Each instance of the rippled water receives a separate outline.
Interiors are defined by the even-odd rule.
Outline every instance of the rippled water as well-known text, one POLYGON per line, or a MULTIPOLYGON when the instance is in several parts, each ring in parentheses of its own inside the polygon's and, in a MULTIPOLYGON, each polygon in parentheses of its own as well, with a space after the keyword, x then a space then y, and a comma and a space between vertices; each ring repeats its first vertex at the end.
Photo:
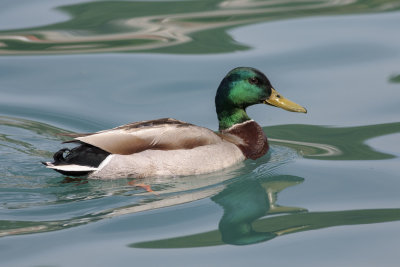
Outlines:
POLYGON ((398 1, 257 1, 253 0, 209 1, 57 1, 3 1, 0 5, 0 266, 99 266, 144 264, 154 266, 223 265, 242 266, 246 264, 293 266, 398 266, 398 257, 400 216, 400 160, 400 83, 400 17, 398 1), (219 172, 200 176, 177 177, 170 179, 153 178, 140 181, 151 185, 155 194, 130 185, 134 178, 106 181, 68 178, 44 168, 39 162, 50 159, 65 139, 60 132, 92 132, 139 120, 171 117, 215 129, 217 122, 213 101, 216 87, 229 69, 242 65, 256 67, 266 73, 278 91, 308 108, 308 115, 295 114, 261 105, 249 108, 248 114, 262 125, 272 145, 269 155, 219 172))

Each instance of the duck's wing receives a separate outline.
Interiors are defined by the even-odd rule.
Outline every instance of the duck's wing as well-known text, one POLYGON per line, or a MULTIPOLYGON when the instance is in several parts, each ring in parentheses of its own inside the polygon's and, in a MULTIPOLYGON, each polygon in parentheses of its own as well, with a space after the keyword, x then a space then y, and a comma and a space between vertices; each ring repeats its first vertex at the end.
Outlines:
POLYGON ((156 120, 136 122, 117 127, 112 129, 90 134, 85 134, 75 137, 73 141, 78 141, 92 145, 113 154, 121 154, 126 155, 135 153, 149 149, 170 150, 179 149, 189 149, 200 146, 219 143, 223 140, 212 131, 208 129, 170 118, 156 120))

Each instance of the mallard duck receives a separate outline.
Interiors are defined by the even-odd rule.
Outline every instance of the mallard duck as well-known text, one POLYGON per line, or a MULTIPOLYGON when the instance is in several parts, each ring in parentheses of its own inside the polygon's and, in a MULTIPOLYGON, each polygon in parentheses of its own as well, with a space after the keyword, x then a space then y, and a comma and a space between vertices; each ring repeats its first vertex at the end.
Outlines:
POLYGON ((267 139, 260 125, 250 118, 245 111, 248 106, 262 103, 282 108, 289 111, 307 113, 305 108, 283 97, 274 89, 266 76, 257 69, 246 67, 239 67, 230 71, 221 82, 218 88, 215 99, 216 111, 219 122, 219 132, 174 119, 170 118, 136 122, 94 133, 73 135, 74 139, 66 142, 79 144, 73 149, 64 148, 55 153, 53 162, 43 162, 46 166, 65 175, 109 179, 132 177, 139 178, 159 176, 173 176, 192 175, 208 173, 223 169, 248 159, 254 160, 266 154, 269 148, 267 139))

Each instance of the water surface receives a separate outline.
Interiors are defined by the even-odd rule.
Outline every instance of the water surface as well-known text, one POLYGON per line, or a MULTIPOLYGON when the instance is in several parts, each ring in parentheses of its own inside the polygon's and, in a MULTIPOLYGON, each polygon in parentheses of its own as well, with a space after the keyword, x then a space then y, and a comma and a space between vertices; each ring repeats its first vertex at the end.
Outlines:
POLYGON ((400 45, 398 1, 150 1, 61 1, 26 2, 5 1, 0 9, 0 255, 2 266, 102 266, 136 264, 157 265, 231 265, 258 264, 312 266, 397 266, 399 261, 397 250, 400 244, 399 172, 400 140, 399 101, 400 45), (49 159, 65 139, 59 132, 92 132, 139 120, 172 117, 217 130, 217 121, 213 101, 217 86, 227 71, 236 66, 253 66, 266 73, 277 90, 308 109, 308 115, 290 113, 262 105, 249 108, 248 114, 263 126, 271 144, 271 152, 256 161, 248 161, 229 169, 207 175, 162 179, 154 177, 143 182, 151 185, 156 195, 129 184, 134 178, 106 181, 67 178, 44 168, 39 162, 49 159))

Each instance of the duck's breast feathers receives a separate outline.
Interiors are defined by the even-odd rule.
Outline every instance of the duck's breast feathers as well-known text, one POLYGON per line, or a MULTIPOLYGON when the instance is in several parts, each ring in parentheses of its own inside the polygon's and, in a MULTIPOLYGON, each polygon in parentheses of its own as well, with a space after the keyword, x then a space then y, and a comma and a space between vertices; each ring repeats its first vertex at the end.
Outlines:
POLYGON ((118 154, 127 155, 150 149, 168 150, 181 149, 189 149, 200 146, 214 144, 221 142, 221 138, 212 131, 208 129, 170 118, 137 122, 128 124, 111 129, 87 135, 83 135, 75 138, 74 140, 89 144, 95 146, 113 154, 118 154))
POLYGON ((266 154, 269 149, 267 138, 264 133, 262 127, 253 120, 249 120, 242 123, 237 124, 225 130, 221 131, 221 137, 226 140, 237 145, 241 149, 243 153, 246 157, 254 160, 266 154))

